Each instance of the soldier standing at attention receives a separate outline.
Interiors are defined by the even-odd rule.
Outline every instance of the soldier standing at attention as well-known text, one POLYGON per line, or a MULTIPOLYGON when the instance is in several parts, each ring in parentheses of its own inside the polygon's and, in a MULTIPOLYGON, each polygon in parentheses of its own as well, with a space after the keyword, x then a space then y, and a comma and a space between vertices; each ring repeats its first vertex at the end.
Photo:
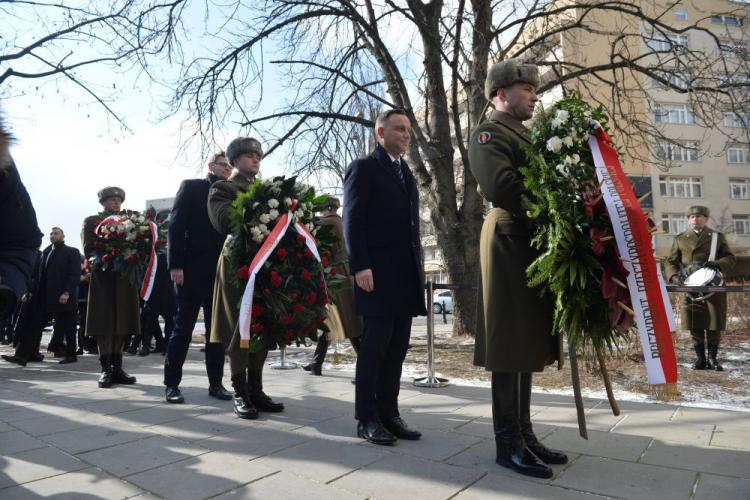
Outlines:
MULTIPOLYGON (((671 284, 680 284, 683 277, 703 267, 718 270, 725 274, 735 266, 735 258, 728 245, 724 235, 708 227, 709 208, 702 206, 693 206, 688 209, 688 228, 674 238, 670 254, 667 260, 666 274, 671 284)), ((723 372, 723 367, 717 362, 717 356, 721 333, 726 327, 727 304, 726 293, 716 293, 704 300, 697 301, 687 297, 681 308, 681 326, 690 330, 696 357, 693 368, 699 370, 708 368, 723 372), (708 359, 706 355, 706 343, 708 348, 708 359)))
POLYGON ((540 290, 527 287, 526 269, 539 253, 530 245, 534 227, 522 206, 523 178, 518 169, 528 162, 522 149, 528 144, 527 131, 522 122, 532 117, 537 98, 536 91, 539 80, 537 66, 510 59, 496 64, 490 68, 485 84, 485 94, 496 109, 473 132, 468 146, 471 170, 483 195, 493 205, 483 224, 480 243, 481 286, 474 363, 492 372, 492 395, 493 423, 497 449, 496 462, 521 474, 545 478, 552 477, 553 471, 545 464, 564 464, 568 459, 563 453, 551 450, 540 443, 533 432, 530 417, 530 403, 533 372, 541 371, 559 357, 558 339, 552 335, 553 303, 549 296, 540 297, 540 290))

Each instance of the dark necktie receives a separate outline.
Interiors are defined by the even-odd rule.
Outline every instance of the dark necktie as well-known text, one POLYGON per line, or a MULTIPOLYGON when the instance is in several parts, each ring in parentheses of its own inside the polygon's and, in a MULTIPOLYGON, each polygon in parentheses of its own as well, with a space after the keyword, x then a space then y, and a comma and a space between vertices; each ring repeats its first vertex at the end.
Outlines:
POLYGON ((392 162, 393 169, 394 169, 396 174, 402 185, 403 186, 405 187, 405 181, 403 173, 401 168, 400 161, 396 160, 392 162))

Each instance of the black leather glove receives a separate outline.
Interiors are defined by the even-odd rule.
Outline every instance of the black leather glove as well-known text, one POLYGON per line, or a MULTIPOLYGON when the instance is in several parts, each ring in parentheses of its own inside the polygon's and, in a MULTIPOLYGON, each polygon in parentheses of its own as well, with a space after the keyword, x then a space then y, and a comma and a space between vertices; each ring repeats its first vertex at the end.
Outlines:
POLYGON ((716 262, 712 261, 707 261, 704 267, 717 271, 721 271, 720 267, 716 262))
POLYGON ((682 280, 680 279, 679 275, 674 275, 669 279, 670 284, 675 285, 680 285, 682 284, 682 280))

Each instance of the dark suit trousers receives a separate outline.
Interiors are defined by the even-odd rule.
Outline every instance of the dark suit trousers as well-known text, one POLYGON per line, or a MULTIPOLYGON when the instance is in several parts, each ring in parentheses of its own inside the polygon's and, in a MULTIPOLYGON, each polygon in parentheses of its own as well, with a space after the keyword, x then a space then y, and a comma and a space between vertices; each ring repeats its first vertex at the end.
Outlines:
POLYGON ((208 343, 211 327, 212 297, 213 291, 210 287, 202 292, 198 292, 179 286, 176 289, 176 310, 174 330, 168 338, 166 352, 164 372, 164 385, 169 386, 178 386, 181 382, 183 366, 189 347, 199 310, 202 306, 206 331, 205 360, 207 373, 210 386, 218 385, 222 382, 224 362, 224 346, 220 343, 208 343))
POLYGON ((356 367, 355 418, 362 421, 380 420, 399 416, 398 405, 402 367, 409 343, 412 317, 386 317, 365 316, 363 334, 360 338, 360 344, 356 367))
POLYGON ((50 316, 54 317, 54 331, 53 336, 62 339, 66 341, 66 356, 74 356, 76 349, 76 330, 75 325, 76 310, 62 312, 48 313, 41 311, 36 311, 28 326, 23 333, 16 351, 16 355, 22 358, 27 359, 39 352, 39 349, 44 329, 50 316))

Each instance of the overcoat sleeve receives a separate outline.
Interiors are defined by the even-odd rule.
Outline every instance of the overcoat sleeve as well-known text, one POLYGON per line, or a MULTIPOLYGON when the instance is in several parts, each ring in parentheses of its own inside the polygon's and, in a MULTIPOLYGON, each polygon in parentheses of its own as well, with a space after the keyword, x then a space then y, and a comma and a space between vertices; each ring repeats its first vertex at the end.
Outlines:
POLYGON ((99 216, 90 216, 85 219, 83 225, 81 235, 81 239, 84 255, 87 259, 93 256, 93 244, 95 240, 93 232, 98 219, 99 221, 99 216))
POLYGON ((354 160, 347 169, 344 182, 344 236, 350 268, 352 274, 372 267, 370 258, 367 248, 367 214, 370 192, 370 185, 366 160, 354 160))
POLYGON ((725 274, 733 269, 736 264, 736 258, 729 247, 724 234, 720 232, 718 239, 717 258, 715 261, 719 266, 723 274, 725 274))
POLYGON ((81 270, 80 255, 76 249, 70 248, 69 249, 66 256, 66 271, 63 290, 71 295, 71 297, 76 298, 77 296, 77 288, 79 283, 81 270))
POLYGON ((189 197, 189 186, 187 182, 183 181, 178 189, 170 216, 168 231, 168 265, 169 269, 180 269, 184 268, 185 255, 186 249, 186 231, 188 220, 190 216, 189 197))
POLYGON ((216 231, 223 235, 227 235, 231 233, 231 211, 232 205, 237 193, 232 187, 231 181, 218 181, 212 185, 209 194, 207 205, 209 218, 216 231))
POLYGON ((679 245, 679 235, 674 237, 669 255, 666 260, 666 280, 669 282, 672 278, 680 273, 682 259, 680 246, 679 245))
POLYGON ((470 140, 469 157, 471 170, 481 189, 483 196, 495 206, 505 209, 513 213, 521 212, 521 196, 524 190, 523 180, 514 163, 514 152, 508 134, 513 132, 503 130, 499 125, 492 123, 486 123, 479 126, 472 135, 470 140), (490 134, 489 139, 486 143, 484 137, 480 143, 480 134, 490 134))

